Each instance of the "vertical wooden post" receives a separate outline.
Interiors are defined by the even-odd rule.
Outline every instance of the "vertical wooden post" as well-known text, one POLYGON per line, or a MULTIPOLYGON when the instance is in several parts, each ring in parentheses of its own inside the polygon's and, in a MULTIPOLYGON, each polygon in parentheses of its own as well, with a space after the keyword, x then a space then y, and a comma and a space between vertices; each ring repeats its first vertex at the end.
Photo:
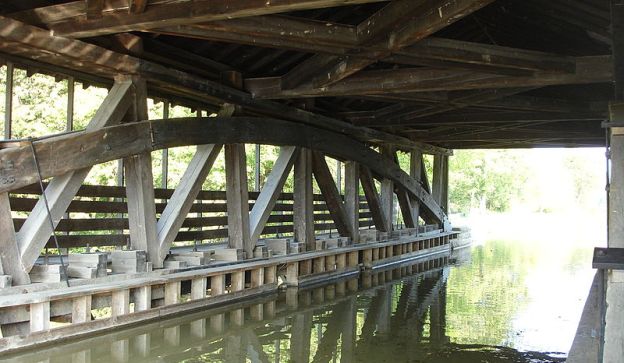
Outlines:
POLYGON ((226 180, 227 209, 228 213, 228 224, 229 248, 245 249, 248 257, 253 255, 253 249, 249 244, 250 239, 249 232, 249 209, 245 147, 243 144, 230 144, 225 146, 226 180))
POLYGON ((312 154, 311 150, 301 148, 298 152, 298 156, 294 166, 294 201, 293 210, 294 236, 296 241, 306 244, 306 250, 311 251, 316 248, 315 243, 313 205, 312 161, 312 154))
POLYGON ((67 80, 68 94, 67 104, 67 108, 66 131, 73 131, 74 115, 75 93, 75 84, 74 77, 69 76, 67 80))
POLYGON ((231 274, 231 291, 233 292, 240 291, 244 290, 245 276, 245 272, 243 271, 236 271, 231 274))
POLYGON ((259 192, 261 187, 260 186, 260 173, 261 159, 260 161, 261 155, 261 149, 260 144, 256 144, 255 147, 254 168, 254 190, 255 192, 259 192))
POLYGON ((440 198, 440 206, 444 211, 444 212, 448 214, 448 203, 449 181, 449 156, 445 155, 441 157, 443 161, 442 180, 442 188, 440 198))
POLYGON ((4 134, 4 139, 11 139, 12 135, 12 114, 13 90, 14 66, 12 62, 6 62, 5 104, 4 134))
POLYGON ((204 277, 197 277, 192 280, 191 287, 191 299, 194 300, 202 299, 206 297, 207 283, 207 279, 204 277))
MULTIPOLYGON (((608 155, 610 156, 610 177, 608 191, 608 248, 624 248, 624 198, 624 128, 615 127, 610 129, 610 146, 608 155)), ((624 355, 624 320, 621 315, 624 310, 624 271, 606 270, 606 303, 603 362, 618 362, 624 355)), ((610 122, 624 122, 624 102, 610 104, 610 122)), ((621 26, 624 30, 624 6, 612 5, 613 9, 620 8, 620 13, 623 17, 621 26)), ((624 86, 620 86, 624 91, 624 86)))
POLYGON ((340 194, 342 193, 342 163, 338 160, 336 160, 336 183, 339 195, 340 194))
POLYGON ((0 268, 3 274, 10 275, 12 280, 13 285, 22 285, 31 283, 27 270, 23 265, 16 238, 12 216, 10 206, 10 202, 8 193, 0 193, 0 268))
POLYGON ((39 331, 48 330, 50 327, 50 304, 49 300, 44 302, 30 304, 30 331, 31 333, 39 331))
POLYGON ((138 288, 135 290, 134 299, 134 304, 135 302, 134 308, 135 312, 151 309, 152 295, 152 289, 150 285, 146 285, 138 288))
POLYGON ((288 284, 293 285, 298 285, 299 269, 299 263, 295 261, 295 262, 288 263, 287 268, 286 280, 288 284))
POLYGON ((225 276, 223 275, 213 275, 215 276, 211 276, 211 281, 210 285, 211 291, 211 296, 215 296, 219 295, 224 294, 225 290, 225 276))
MULTIPOLYGON (((411 152, 410 157, 410 176, 418 182, 422 181, 421 180, 422 172, 422 152, 416 149, 411 152)), ((415 227, 418 228, 418 219, 420 215, 420 205, 418 201, 414 198, 411 199, 412 216, 414 217, 415 227)))
MULTIPOLYGON (((162 150, 161 174, 162 176, 161 183, 161 188, 166 189, 168 186, 168 165, 169 149, 166 148, 162 150)), ((163 119, 169 119, 169 109, 170 105, 169 101, 163 101, 163 119)))
POLYGON ((347 161, 345 164, 345 189, 344 193, 345 197, 345 209, 349 223, 351 224, 351 228, 353 232, 352 237, 354 243, 359 242, 359 164, 352 161, 347 161))
MULTIPOLYGON (((393 228, 394 214, 394 183, 389 179, 383 179, 381 182, 381 192, 380 194, 381 208, 387 222, 387 225, 390 227, 387 232, 391 232, 393 228)), ((394 162, 394 149, 390 146, 383 146, 381 149, 381 154, 387 158, 389 162, 394 162)))
POLYGON ((172 281, 174 282, 169 282, 165 284, 165 290, 164 301, 165 305, 169 305, 176 304, 180 302, 181 290, 181 281, 172 281))
POLYGON ((443 179, 444 165, 444 157, 441 155, 434 155, 433 173, 432 190, 432 195, 436 203, 440 204, 442 196, 443 185, 444 177, 443 179))
POLYGON ((129 312, 129 289, 122 289, 113 291, 112 296, 111 309, 112 313, 112 317, 115 317, 128 314, 129 312))
POLYGON ((274 265, 270 266, 266 266, 264 269, 264 283, 267 284, 276 283, 277 279, 277 267, 274 265))
POLYGON ((251 271, 251 287, 254 288, 262 286, 264 283, 264 277, 265 275, 264 268, 260 267, 251 271))
MULTIPOLYGON (((154 267, 158 268, 162 267, 164 259, 160 257, 160 245, 157 237, 155 200, 154 191, 151 153, 148 152, 125 158, 123 162, 126 180, 126 190, 128 209, 128 216, 130 236, 130 241, 133 248, 147 251, 148 260, 152 262, 154 267)), ((145 79, 132 79, 135 93, 135 103, 128 116, 129 121, 147 120, 149 118, 147 108, 147 91, 145 79)))
POLYGON ((91 310, 92 296, 88 295, 78 297, 74 298, 72 302, 72 323, 79 323, 86 322, 91 320, 91 310))

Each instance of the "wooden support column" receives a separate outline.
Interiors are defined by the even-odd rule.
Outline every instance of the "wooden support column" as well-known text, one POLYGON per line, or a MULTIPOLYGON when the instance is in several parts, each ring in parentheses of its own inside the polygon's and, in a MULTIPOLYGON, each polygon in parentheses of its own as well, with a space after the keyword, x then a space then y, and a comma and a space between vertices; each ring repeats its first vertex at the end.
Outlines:
MULTIPOLYGON (((624 248, 624 198, 624 128, 616 127, 611 129, 609 154, 610 158, 610 178, 608 192, 608 248, 624 248)), ((618 362, 624 355, 624 320, 621 315, 624 310, 624 271, 606 270, 606 305, 604 338, 603 361, 610 363, 618 362)), ((610 104, 610 122, 624 122, 624 102, 610 104)), ((621 12, 624 16, 624 7, 621 12)))
POLYGON ((359 240, 359 186, 359 166, 358 162, 348 161, 345 164, 345 209, 349 223, 351 226, 353 243, 357 243, 359 240))
MULTIPOLYGON (((20 229, 16 236, 21 256, 22 263, 26 270, 30 270, 39 256, 40 252, 47 242, 53 231, 49 223, 47 211, 44 201, 40 199, 20 229)), ((66 212, 67 208, 78 191, 91 168, 81 169, 53 178, 48 185, 45 192, 47 197, 53 221, 56 226, 66 212)), ((118 124, 129 109, 132 99, 129 95, 132 87, 131 81, 127 79, 119 79, 115 83, 93 118, 87 127, 88 132, 107 126, 118 124)))
MULTIPOLYGON (((610 159, 610 178, 608 186, 608 248, 624 248, 624 196, 624 127, 615 127, 610 129, 609 155, 610 159)), ((604 341, 602 362, 607 363, 620 362, 624 354, 624 320, 622 316, 624 309, 624 271, 610 270, 605 270, 606 280, 605 312, 604 341)), ((613 61, 615 77, 615 101, 610 106, 610 122, 624 123, 624 67, 622 63, 624 59, 624 2, 617 0, 611 0, 611 12, 613 43, 613 61)))
POLYGON ((435 201, 439 206, 441 201, 444 186, 444 158, 440 155, 434 155, 433 172, 432 191, 432 195, 435 201))
MULTIPOLYGON (((423 165, 422 153, 419 149, 414 149, 410 154, 410 176, 418 182, 420 183, 421 181, 423 165)), ((414 219, 415 227, 419 226, 418 225, 418 219, 420 215, 420 204, 417 199, 410 197, 411 203, 410 203, 412 210, 412 215, 414 219)))
POLYGON ((253 246, 251 245, 249 231, 249 207, 245 148, 244 144, 230 144, 225 146, 226 180, 226 188, 228 219, 228 231, 229 241, 228 246, 231 248, 244 249, 247 253, 247 257, 253 256, 253 246))
MULTIPOLYGON (((409 228, 414 228, 417 224, 418 218, 418 214, 414 215, 413 212, 412 202, 415 201, 410 195, 407 190, 397 185, 395 191, 397 198, 399 207, 406 227, 409 228)), ((395 163, 399 165, 398 155, 395 151, 392 156, 395 163)))
POLYGON ((383 232, 387 232, 391 231, 390 220, 389 221, 384 213, 383 213, 380 200, 370 169, 361 165, 360 168, 360 179, 369 208, 372 215, 373 221, 377 229, 383 232))
POLYGON ((313 198, 312 167, 312 150, 301 148, 297 153, 297 157, 294 168, 294 200, 293 211, 294 237, 297 242, 305 243, 307 251, 312 251, 316 249, 315 240, 314 221, 313 198))
MULTIPOLYGON (((394 216, 394 183, 389 179, 381 179, 381 190, 380 197, 381 209, 388 223, 387 224, 388 228, 387 232, 391 232, 393 228, 394 216)), ((388 162, 393 162, 395 150, 390 146, 383 146, 380 153, 388 158, 388 162)))
POLYGON ((11 276, 13 285, 22 285, 31 283, 28 273, 28 269, 23 265, 15 234, 8 193, 0 193, 0 273, 11 276))
MULTIPOLYGON (((162 175, 161 182, 161 188, 166 189, 168 185, 169 157, 169 149, 166 148, 162 150, 161 175, 162 175)), ((169 111, 170 103, 167 101, 163 101, 163 119, 169 119, 169 111)))
POLYGON ((447 215, 449 213, 448 206, 449 179, 449 156, 445 155, 441 157, 443 159, 442 182, 442 189, 440 197, 440 201, 439 205, 447 215))
POLYGON ((353 234, 352 226, 348 223, 348 219, 346 213, 343 201, 339 193, 323 154, 317 152, 313 152, 313 172, 319 186, 324 197, 339 234, 344 237, 348 237, 352 238, 353 234))
POLYGON ((14 66, 12 62, 7 62, 6 65, 5 95, 5 108, 4 131, 4 138, 8 140, 12 138, 12 115, 13 93, 13 88, 14 66))
POLYGON ((67 106, 67 110, 66 131, 72 131, 74 127, 74 115, 75 93, 75 84, 74 77, 69 76, 67 80, 68 94, 67 106))
MULTIPOLYGON (((231 248, 244 249, 247 254, 247 258, 252 257, 254 247, 251 243, 249 231, 249 208, 248 185, 245 144, 229 144, 225 146, 225 158, 226 188, 228 219, 228 234, 229 240, 227 245, 231 248)), ((235 88, 243 89, 243 79, 241 73, 233 71, 229 71, 222 74, 222 78, 223 82, 235 88)), ((235 107, 235 113, 240 113, 241 111, 239 107, 235 107)))
MULTIPOLYGON (((128 216, 130 236, 130 241, 132 248, 147 251, 148 260, 152 262, 154 267, 161 268, 164 258, 160 256, 160 247, 158 239, 152 165, 151 152, 140 154, 125 158, 123 162, 126 181, 126 192, 128 208, 128 216)), ((148 120, 147 101, 147 92, 145 80, 134 78, 133 83, 135 93, 134 106, 127 118, 128 121, 148 120)))
POLYGON ((280 148, 280 152, 271 172, 264 185, 249 216, 250 230, 250 244, 252 247, 252 252, 267 222, 281 192, 291 170, 295 159, 297 155, 297 148, 292 146, 285 146, 280 148))

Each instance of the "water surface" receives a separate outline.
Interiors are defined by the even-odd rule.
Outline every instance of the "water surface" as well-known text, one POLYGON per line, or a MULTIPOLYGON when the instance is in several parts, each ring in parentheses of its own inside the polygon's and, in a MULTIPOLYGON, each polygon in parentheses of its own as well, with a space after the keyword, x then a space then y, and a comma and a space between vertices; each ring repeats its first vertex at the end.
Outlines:
POLYGON ((43 348, 6 359, 21 362, 355 362, 563 362, 569 350, 592 275, 587 265, 591 252, 589 248, 571 247, 554 253, 548 244, 523 243, 511 240, 490 240, 455 253, 449 258, 364 275, 357 279, 305 290, 289 290, 280 294, 222 309, 188 314, 180 318, 153 323, 86 339, 43 348))

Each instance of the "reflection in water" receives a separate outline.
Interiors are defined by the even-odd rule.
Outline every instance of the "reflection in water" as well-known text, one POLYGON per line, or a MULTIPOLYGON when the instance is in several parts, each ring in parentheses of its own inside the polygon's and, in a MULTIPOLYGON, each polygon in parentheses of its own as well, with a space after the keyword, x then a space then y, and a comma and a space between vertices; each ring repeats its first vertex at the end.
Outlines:
POLYGON ((163 321, 22 354, 8 359, 18 362, 250 362, 563 362, 561 355, 532 352, 520 352, 511 348, 514 318, 526 303, 527 287, 523 280, 531 263, 505 244, 484 246, 474 249, 472 256, 454 256, 451 265, 446 257, 384 271, 367 272, 358 278, 312 289, 289 289, 285 292, 242 304, 186 315, 180 318, 163 321))

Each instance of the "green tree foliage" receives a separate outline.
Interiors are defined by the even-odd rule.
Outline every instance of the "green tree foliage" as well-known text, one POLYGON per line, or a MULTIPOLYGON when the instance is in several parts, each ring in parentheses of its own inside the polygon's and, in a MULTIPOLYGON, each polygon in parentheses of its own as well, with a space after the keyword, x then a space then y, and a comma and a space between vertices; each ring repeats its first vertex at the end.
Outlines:
POLYGON ((517 198, 526 179, 523 163, 515 153, 503 150, 494 150, 490 151, 480 150, 457 150, 450 159, 449 178, 449 201, 451 211, 465 213, 476 208, 494 211, 505 211, 509 209, 512 199, 517 198))

